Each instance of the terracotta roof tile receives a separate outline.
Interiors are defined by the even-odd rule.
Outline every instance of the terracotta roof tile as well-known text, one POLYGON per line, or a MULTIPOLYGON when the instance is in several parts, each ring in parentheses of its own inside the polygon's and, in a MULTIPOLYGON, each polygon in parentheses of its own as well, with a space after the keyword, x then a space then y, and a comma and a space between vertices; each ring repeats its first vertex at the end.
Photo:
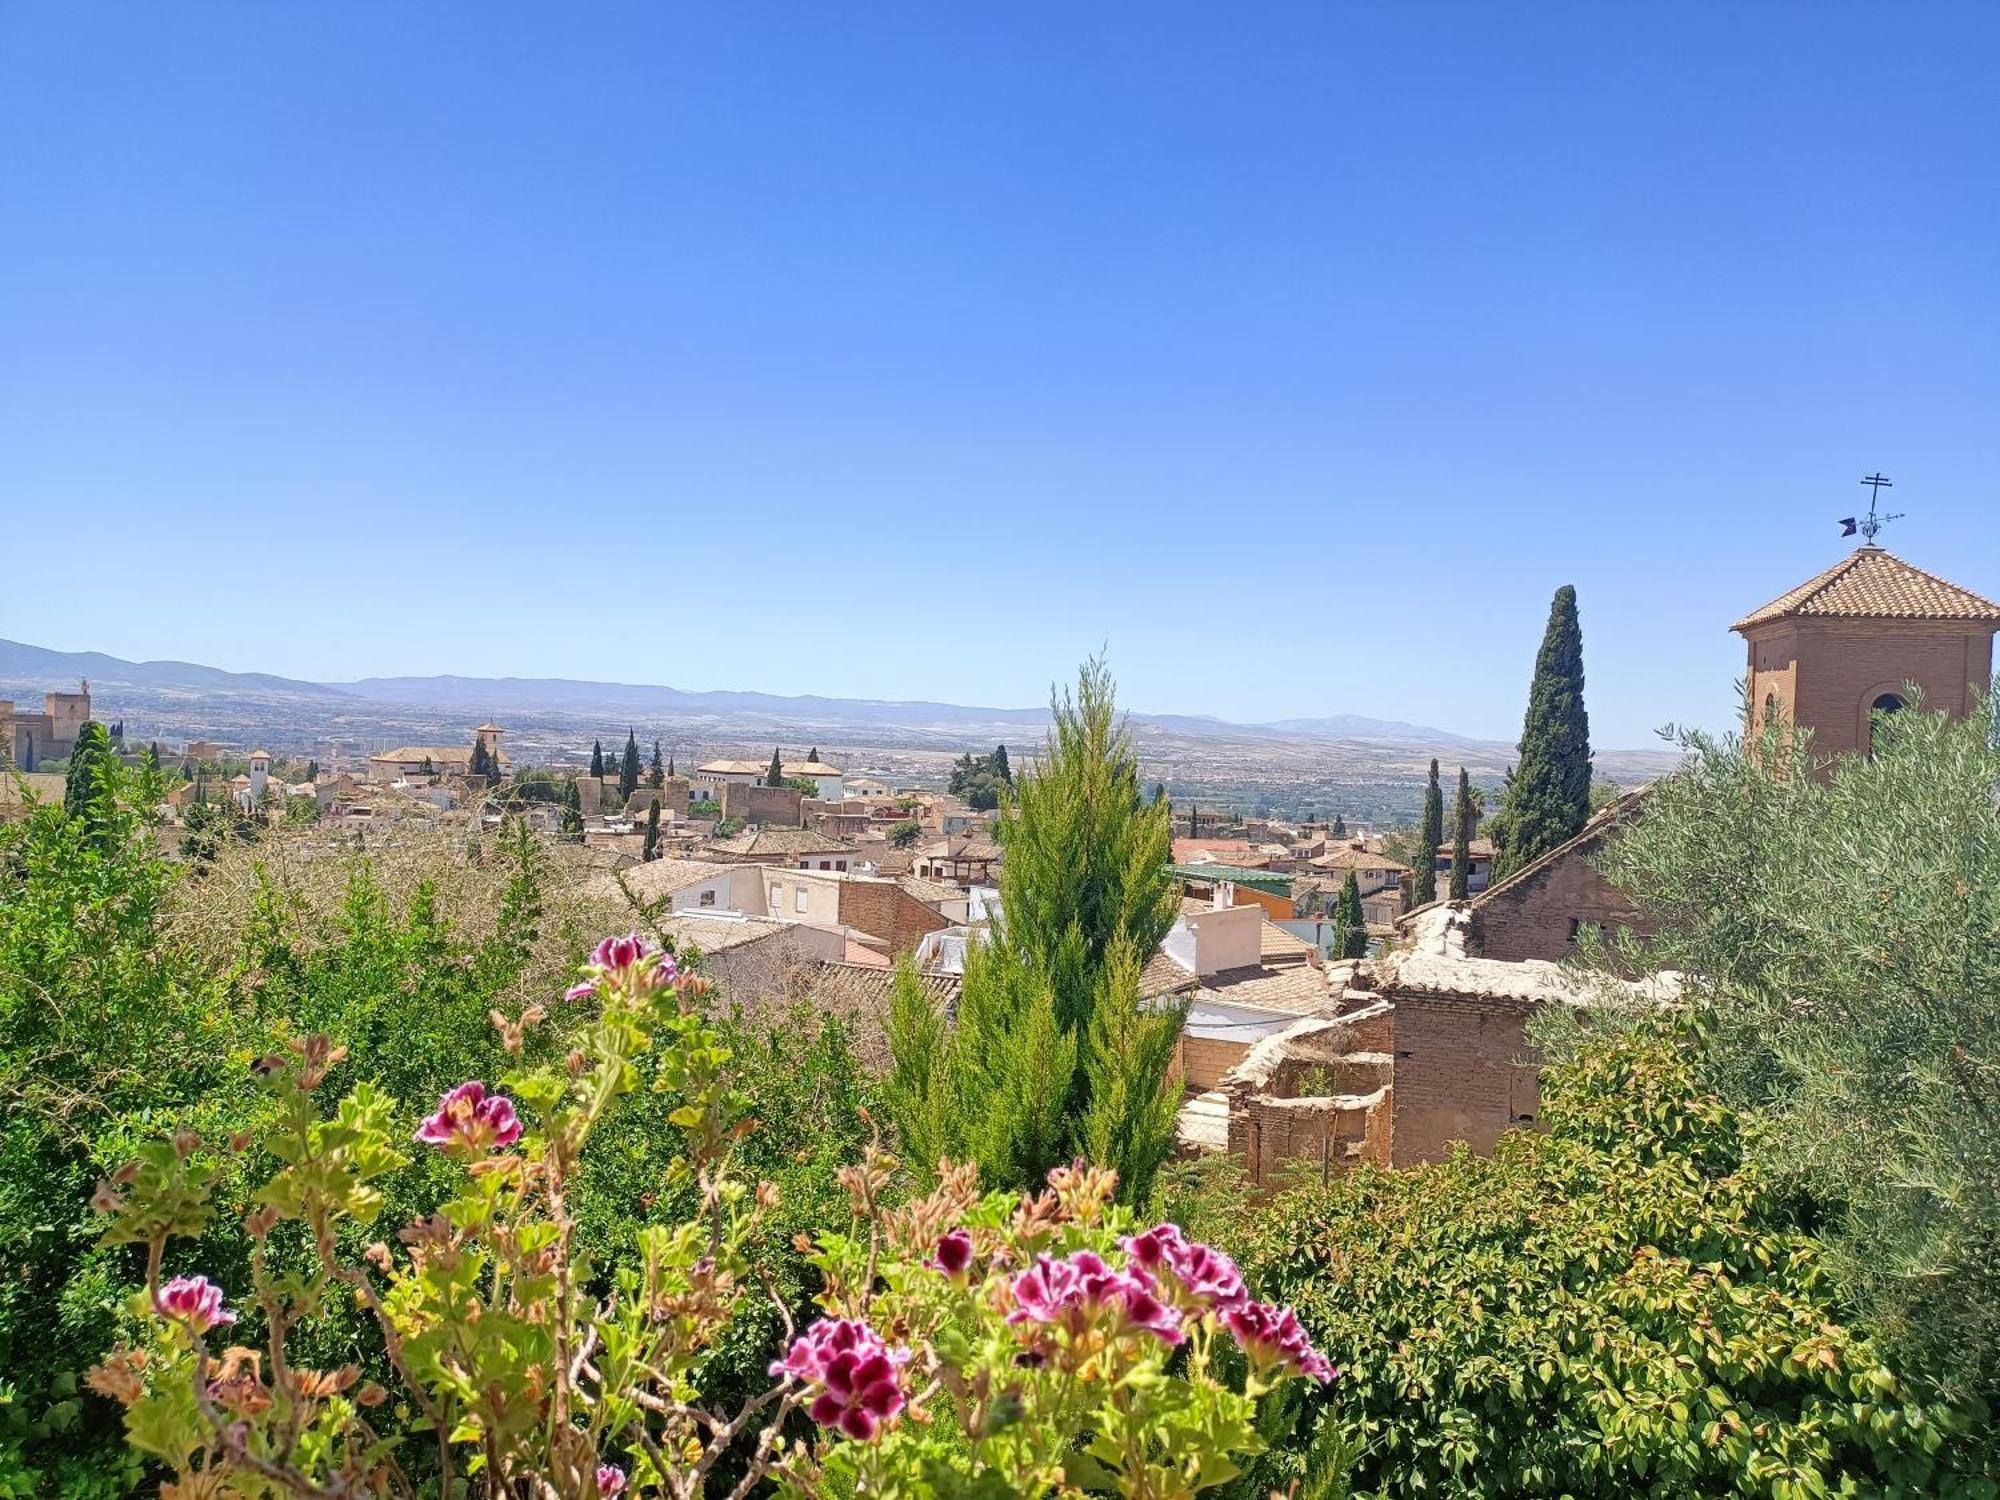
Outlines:
POLYGON ((1880 548, 1864 546, 1847 558, 1738 621, 1731 629, 1739 630, 1784 618, 1805 616, 1859 618, 1983 621, 2000 622, 2000 606, 1909 564, 1880 548))

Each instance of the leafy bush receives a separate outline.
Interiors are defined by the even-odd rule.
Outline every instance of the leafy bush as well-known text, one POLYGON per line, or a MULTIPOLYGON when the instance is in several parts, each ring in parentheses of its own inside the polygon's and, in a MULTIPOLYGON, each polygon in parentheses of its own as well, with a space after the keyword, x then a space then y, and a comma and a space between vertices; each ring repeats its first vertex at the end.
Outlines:
POLYGON ((1747 741, 1688 736, 1689 768, 1655 786, 1637 823, 1607 850, 1601 863, 1657 934, 1612 945, 1610 964, 1681 969, 1705 1020, 1704 1075, 1729 1103, 1773 1119, 1757 1142, 1761 1165, 1826 1206, 1830 1263, 1877 1331, 1951 1390, 2000 1401, 2000 816, 2000 736, 1990 703, 1958 722, 1912 708, 1875 725, 1873 753, 1815 767, 1810 741, 1775 724, 1747 741))
POLYGON ((1851 1327, 1822 1253, 1745 1149, 1757 1131, 1694 1080, 1687 1034, 1654 1032, 1594 1046, 1544 1077, 1547 1134, 1510 1132, 1489 1160, 1467 1154, 1398 1173, 1373 1169, 1281 1197, 1254 1236, 1247 1260, 1253 1282, 1295 1305, 1309 1330, 1346 1373, 1323 1400, 1359 1453, 1354 1479, 1361 1493, 1520 1496, 1608 1494, 1810 1496, 1837 1494, 1993 1496, 1994 1455, 1977 1452, 1978 1414, 1927 1405, 1876 1342, 1851 1327))
MULTIPOLYGON (((700 1008, 706 985, 636 938, 606 940, 562 1003, 592 1014, 561 1061, 513 1069, 498 1089, 470 1079, 449 1090, 409 1138, 388 1096, 364 1080, 328 1109, 319 1098, 344 1052, 319 1035, 296 1042, 270 1066, 275 1105, 268 1125, 214 1150, 190 1132, 145 1144, 96 1191, 111 1243, 144 1246, 146 1332, 90 1372, 92 1388, 122 1404, 131 1445, 172 1470, 179 1495, 419 1494, 414 1455, 425 1455, 441 1493, 493 1496, 697 1495, 733 1460, 738 1498, 770 1478, 784 1495, 1035 1495, 1082 1490, 1151 1497, 1186 1496, 1229 1480, 1259 1445, 1254 1423, 1259 1397, 1290 1382, 1333 1375, 1288 1310, 1253 1301, 1232 1261, 1164 1224, 1134 1235, 1106 1172, 1061 1168, 1040 1196, 978 1195, 976 1169, 940 1165, 937 1192, 895 1211, 883 1204, 896 1164, 875 1149, 845 1174, 850 1228, 815 1236, 826 1316, 774 1348, 765 1386, 722 1411, 700 1406, 699 1370, 760 1279, 751 1248, 768 1233, 778 1189, 738 1176, 738 1145, 756 1132, 721 1035, 700 1008), (598 1269, 579 1233, 585 1150, 658 1043, 652 1088, 681 1100, 666 1119, 682 1149, 667 1179, 694 1192, 684 1219, 641 1227, 629 1262, 598 1269), (164 1275, 171 1243, 209 1232, 215 1183, 247 1153, 263 1178, 245 1227, 254 1245, 240 1313, 206 1274, 164 1275), (299 1362, 296 1333, 352 1301, 376 1321, 401 1402, 354 1364, 322 1369, 299 1362), (384 1183, 406 1162, 413 1142, 454 1165, 453 1196, 387 1242, 357 1243, 381 1217, 384 1183), (263 1347, 224 1342, 255 1307, 263 1347), (802 1415, 817 1431, 788 1438, 802 1415)), ((514 1055, 541 1021, 537 1008, 497 1027, 514 1055)))
POLYGON ((117 1258, 98 1250, 84 1203, 102 1148, 122 1149, 129 1120, 163 1117, 190 1107, 217 1118, 228 1115, 249 1080, 228 1061, 228 1042, 236 1016, 230 992, 160 922, 177 876, 152 843, 150 819, 161 790, 157 772, 126 769, 109 755, 97 758, 68 806, 41 805, 0 830, 0 1209, 0 1494, 119 1494, 138 1477, 129 1457, 103 1441, 80 1382, 83 1372, 109 1342, 120 1321, 117 1258))

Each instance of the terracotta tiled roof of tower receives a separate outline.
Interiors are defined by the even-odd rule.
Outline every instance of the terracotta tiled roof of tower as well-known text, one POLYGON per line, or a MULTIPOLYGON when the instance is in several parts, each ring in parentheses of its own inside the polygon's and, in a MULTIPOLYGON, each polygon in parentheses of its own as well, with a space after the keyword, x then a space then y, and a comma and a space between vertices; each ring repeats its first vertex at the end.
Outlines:
POLYGON ((1739 620, 1731 629, 1739 630, 1780 619, 1801 616, 1895 619, 2000 621, 2000 606, 1909 564, 1878 547, 1863 546, 1846 559, 1739 620))

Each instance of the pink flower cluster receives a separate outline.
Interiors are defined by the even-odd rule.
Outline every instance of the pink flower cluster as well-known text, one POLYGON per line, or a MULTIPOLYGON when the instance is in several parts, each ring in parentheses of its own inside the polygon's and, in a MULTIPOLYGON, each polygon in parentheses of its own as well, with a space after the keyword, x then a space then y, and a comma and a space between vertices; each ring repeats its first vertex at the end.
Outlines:
POLYGON ((1207 1245, 1187 1240, 1176 1225, 1163 1223, 1141 1234, 1120 1240, 1135 1265, 1166 1274, 1168 1285, 1179 1287, 1188 1304, 1217 1313, 1260 1371, 1280 1369, 1324 1382, 1335 1377, 1335 1369, 1314 1349, 1292 1310, 1252 1300, 1239 1268, 1229 1256, 1207 1245))
POLYGON ((678 978, 678 968, 674 959, 635 933, 602 940, 584 967, 590 977, 567 989, 565 999, 573 1001, 588 998, 602 986, 629 986, 642 990, 651 990, 674 984, 678 978))
POLYGON ((881 1423, 896 1415, 906 1405, 898 1367, 907 1356, 891 1350, 867 1324, 845 1319, 819 1319, 793 1344, 785 1359, 769 1366, 770 1375, 793 1377, 822 1388, 807 1410, 812 1419, 823 1426, 834 1427, 859 1442, 873 1439, 881 1423))
POLYGON ((1119 1241, 1135 1264, 1155 1274, 1166 1272, 1195 1306, 1223 1313, 1249 1303, 1249 1293, 1236 1263, 1227 1255, 1203 1243, 1188 1241, 1174 1223, 1163 1223, 1143 1233, 1119 1241))
POLYGON ((1259 1372, 1280 1371, 1294 1373, 1322 1382, 1333 1380, 1337 1373, 1332 1364, 1314 1349, 1291 1307, 1280 1308, 1268 1303, 1250 1302, 1225 1314, 1224 1321, 1259 1372))
POLYGON ((458 1147, 472 1152, 510 1146, 520 1138, 523 1128, 510 1098, 503 1094, 488 1095, 482 1081, 468 1080, 443 1095, 435 1112, 422 1121, 413 1138, 419 1142, 444 1147, 458 1147))
POLYGON ((1158 1296, 1156 1279, 1141 1265, 1114 1271, 1094 1252, 1079 1251, 1061 1261, 1039 1254, 1032 1266, 1015 1277, 1010 1285, 1015 1306, 1006 1319, 1011 1324, 1059 1325, 1075 1335, 1108 1310, 1118 1317, 1122 1330, 1149 1333, 1172 1345, 1182 1342, 1179 1313, 1158 1296))
POLYGON ((618 1495, 625 1490, 627 1483, 627 1473, 619 1466, 610 1464, 601 1464, 596 1469, 594 1478, 599 1496, 610 1497, 618 1495))
POLYGON ((203 1333, 214 1327, 235 1324, 237 1316, 224 1306, 222 1290, 203 1276, 175 1277, 160 1287, 155 1296, 155 1308, 162 1316, 186 1323, 195 1333, 203 1333))

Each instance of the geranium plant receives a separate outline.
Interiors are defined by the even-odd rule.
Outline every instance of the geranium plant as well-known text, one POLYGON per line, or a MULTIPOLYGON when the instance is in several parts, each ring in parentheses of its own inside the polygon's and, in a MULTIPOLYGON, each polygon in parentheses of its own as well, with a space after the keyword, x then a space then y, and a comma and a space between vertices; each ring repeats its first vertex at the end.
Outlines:
MULTIPOLYGON (((317 1036, 263 1061, 277 1104, 269 1130, 227 1145, 272 1162, 248 1214, 252 1265, 237 1306, 206 1274, 164 1275, 174 1239, 199 1239, 209 1221, 219 1155, 188 1134, 150 1146, 97 1190, 109 1242, 144 1245, 151 1339, 119 1349, 92 1373, 92 1387, 124 1404, 130 1442, 172 1471, 168 1496, 530 1495, 565 1500, 616 1495, 747 1495, 767 1483, 786 1493, 1187 1495, 1226 1480, 1257 1447, 1256 1402, 1283 1380, 1333 1378, 1288 1312, 1253 1301, 1231 1261, 1164 1224, 1140 1232, 1111 1200, 1112 1175, 1079 1165, 1056 1172, 1039 1195, 977 1194, 975 1172, 943 1164, 935 1193, 895 1207, 886 1202, 897 1164, 877 1146, 843 1175, 854 1216, 801 1246, 824 1275, 823 1316, 801 1330, 769 1285, 760 1288, 750 1255, 776 1191, 732 1176, 733 1147, 753 1125, 731 1080, 730 1057, 701 1009, 707 985, 637 937, 606 940, 562 1003, 595 1009, 563 1063, 453 1087, 413 1129, 396 1124, 388 1097, 364 1081, 327 1109, 318 1097, 342 1050, 317 1036), (699 1205, 685 1222, 640 1227, 627 1259, 593 1265, 576 1239, 578 1169, 594 1127, 641 1078, 635 1060, 656 1048, 655 1086, 675 1094, 683 1149, 672 1170, 699 1205), (768 1297, 784 1323, 768 1386, 726 1412, 703 1406, 701 1362, 747 1302, 768 1297), (297 1363, 295 1335, 341 1300, 373 1314, 394 1386, 297 1363), (460 1168, 455 1193, 428 1216, 371 1241, 383 1180, 421 1150, 443 1153, 460 1168), (255 1325, 259 1344, 230 1342, 255 1325)), ((511 1053, 545 1012, 493 1017, 511 1053)))

